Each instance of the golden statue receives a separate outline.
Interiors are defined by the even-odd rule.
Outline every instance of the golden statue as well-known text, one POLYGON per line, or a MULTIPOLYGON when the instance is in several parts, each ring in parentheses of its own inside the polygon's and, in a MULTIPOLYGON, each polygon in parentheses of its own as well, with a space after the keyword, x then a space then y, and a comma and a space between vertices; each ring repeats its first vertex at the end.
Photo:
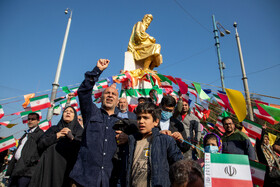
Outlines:
POLYGON ((143 69, 145 70, 149 69, 153 71, 154 67, 158 67, 162 62, 162 57, 160 53, 161 48, 160 44, 156 44, 155 42, 156 42, 155 38, 151 36, 145 32, 148 28, 150 24, 154 17, 150 14, 146 14, 143 19, 134 25, 129 42, 128 47, 128 51, 132 53, 136 63, 143 63, 143 69))

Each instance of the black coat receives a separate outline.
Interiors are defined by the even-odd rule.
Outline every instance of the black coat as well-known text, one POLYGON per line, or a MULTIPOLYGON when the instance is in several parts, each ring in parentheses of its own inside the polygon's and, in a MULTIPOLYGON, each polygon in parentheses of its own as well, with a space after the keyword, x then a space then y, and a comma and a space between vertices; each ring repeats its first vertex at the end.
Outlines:
POLYGON ((32 177, 29 187, 54 187, 69 186, 69 174, 73 167, 75 163, 80 146, 81 136, 82 138, 83 129, 80 125, 77 120, 77 115, 75 109, 73 108, 75 112, 75 116, 73 121, 68 124, 64 122, 63 117, 60 121, 57 126, 53 126, 46 131, 44 135, 40 139, 38 145, 40 150, 44 151, 37 167, 35 173, 32 177), (56 134, 65 127, 68 127, 71 131, 75 139, 71 140, 67 137, 64 137, 57 139, 56 134))
MULTIPOLYGON (((11 161, 8 167, 6 174, 8 176, 14 177, 15 176, 20 176, 31 177, 33 174, 36 166, 40 157, 37 145, 37 142, 44 132, 44 131, 37 127, 34 132, 28 134, 28 138, 21 152, 21 156, 19 160, 17 161, 14 156, 15 156, 16 150, 11 161)), ((26 132, 21 138, 19 141, 19 145, 21 144, 22 140, 26 135, 26 132)))

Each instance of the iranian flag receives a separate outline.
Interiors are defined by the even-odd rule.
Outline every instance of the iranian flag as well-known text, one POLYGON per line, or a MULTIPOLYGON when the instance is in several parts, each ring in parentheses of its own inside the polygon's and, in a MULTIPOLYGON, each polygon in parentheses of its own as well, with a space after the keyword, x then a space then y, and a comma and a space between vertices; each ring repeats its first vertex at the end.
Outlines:
POLYGON ((202 119, 203 115, 204 114, 195 108, 193 108, 194 110, 195 117, 196 116, 200 119, 198 120, 202 119))
POLYGON ((247 131, 249 135, 249 137, 256 138, 262 139, 261 138, 262 130, 262 126, 252 121, 245 119, 246 120, 242 121, 242 125, 244 126, 247 131))
POLYGON ((214 97, 220 106, 224 107, 226 110, 226 105, 225 104, 218 95, 214 94, 213 95, 214 97))
POLYGON ((216 122, 216 125, 220 131, 224 133, 225 131, 223 127, 222 121, 223 117, 220 115, 219 115, 216 122))
POLYGON ((43 130, 44 132, 50 128, 51 126, 51 121, 45 120, 43 122, 42 120, 39 124, 39 128, 43 130))
POLYGON ((253 107, 253 111, 256 116, 257 117, 266 121, 273 125, 277 124, 278 122, 274 120, 274 118, 273 117, 269 115, 265 115, 261 114, 258 108, 257 107, 253 107))
MULTIPOLYGON (((28 114, 33 112, 34 111, 25 111, 20 113, 23 123, 27 123, 28 121, 28 114)), ((41 120, 42 119, 42 115, 40 110, 38 111, 36 111, 34 112, 40 114, 39 115, 39 119, 41 120)))
POLYGON ((2 107, 2 105, 0 105, 0 120, 4 115, 4 111, 2 107))
POLYGON ((197 97, 197 93, 195 89, 196 88, 194 88, 190 86, 188 86, 188 91, 196 97, 197 97))
POLYGON ((199 112, 203 112, 204 111, 204 107, 196 102, 194 104, 196 108, 197 108, 199 112))
POLYGON ((108 83, 107 79, 103 80, 102 80, 98 82, 97 83, 101 86, 103 87, 101 88, 107 88, 109 86, 108 83))
POLYGON ((94 98, 96 99, 100 97, 101 97, 102 93, 102 92, 106 89, 101 86, 102 85, 96 86, 96 84, 93 88, 92 96, 93 94, 94 96, 94 98))
POLYGON ((0 152, 2 152, 12 147, 16 146, 16 142, 13 136, 10 136, 4 139, 0 140, 0 152))
POLYGON ((49 99, 48 94, 44 95, 38 97, 30 98, 30 104, 32 111, 36 111, 51 107, 51 104, 49 99))
POLYGON ((250 164, 252 179, 254 185, 263 186, 264 182, 265 175, 266 171, 266 166, 263 164, 250 160, 250 164))
POLYGON ((188 103, 189 101, 189 94, 188 93, 186 94, 182 94, 182 100, 188 103))
POLYGON ((207 187, 234 187, 238 186, 247 187, 251 187, 253 186, 252 182, 250 166, 249 162, 248 157, 247 155, 227 154, 215 154, 205 153, 205 158, 204 181, 204 186, 207 187))
POLYGON ((251 137, 249 137, 249 139, 253 147, 255 146, 256 141, 257 140, 251 137))
POLYGON ((163 75, 159 74, 155 74, 160 78, 161 86, 163 88, 171 88, 172 89, 173 88, 172 83, 172 81, 168 79, 168 78, 163 75))
MULTIPOLYGON (((72 105, 73 109, 74 107, 77 112, 80 111, 80 107, 79 109, 78 104, 76 98, 77 97, 73 97, 72 99, 71 97, 70 104, 71 107, 72 105)), ((65 100, 59 103, 62 105, 63 111, 65 108, 65 106, 67 102, 67 100, 65 100)))
POLYGON ((73 87, 75 88, 70 88, 71 91, 74 92, 74 96, 77 96, 79 94, 77 92, 79 87, 73 87))
POLYGON ((113 81, 118 83, 122 83, 126 81, 127 79, 127 78, 126 74, 120 74, 118 75, 113 77, 113 81))

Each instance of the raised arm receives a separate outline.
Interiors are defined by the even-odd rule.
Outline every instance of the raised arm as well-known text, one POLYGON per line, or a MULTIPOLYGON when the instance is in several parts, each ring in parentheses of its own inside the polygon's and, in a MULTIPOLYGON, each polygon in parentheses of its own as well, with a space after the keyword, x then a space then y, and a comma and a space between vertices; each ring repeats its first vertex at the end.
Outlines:
POLYGON ((85 73, 85 78, 78 90, 78 94, 80 106, 81 111, 84 122, 84 125, 86 125, 89 118, 90 114, 96 112, 94 111, 98 110, 97 106, 93 103, 92 97, 92 93, 93 87, 98 80, 98 79, 104 69, 105 70, 108 66, 110 61, 107 59, 99 59, 95 68, 91 71, 89 71, 85 73))

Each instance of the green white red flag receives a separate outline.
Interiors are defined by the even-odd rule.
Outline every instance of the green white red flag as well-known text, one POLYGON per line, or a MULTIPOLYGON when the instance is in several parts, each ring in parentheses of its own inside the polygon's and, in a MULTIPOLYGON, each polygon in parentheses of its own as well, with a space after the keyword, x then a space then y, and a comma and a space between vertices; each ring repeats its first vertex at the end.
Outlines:
POLYGON ((16 146, 16 142, 13 136, 10 136, 4 139, 0 140, 0 152, 2 152, 12 147, 16 146))
MULTIPOLYGON (((77 97, 73 97, 72 99, 71 97, 70 104, 71 107, 72 105, 73 109, 74 107, 77 112, 80 111, 80 107, 79 109, 78 104, 76 98, 77 97)), ((60 103, 64 111, 65 107, 65 106, 67 102, 67 100, 63 100, 65 101, 61 101, 60 103)))
POLYGON ((43 122, 42 120, 39 124, 39 128, 43 130, 44 131, 48 130, 51 126, 51 121, 45 120, 43 122))
POLYGON ((196 88, 194 88, 190 86, 188 86, 188 91, 196 97, 197 97, 197 93, 195 89, 196 88))
POLYGON ((204 111, 204 107, 200 104, 196 102, 194 104, 197 109, 199 112, 203 112, 204 111))
POLYGON ((71 92, 67 86, 63 86, 65 87, 62 87, 63 92, 67 94, 71 93, 71 92))
POLYGON ((256 139, 253 138, 248 136, 249 135, 247 135, 253 147, 254 147, 256 143, 256 139))
POLYGON ((194 112, 194 115, 198 117, 199 120, 203 118, 203 113, 198 110, 199 109, 193 108, 194 112))
POLYGON ((259 107, 253 107, 253 111, 256 116, 257 117, 266 121, 273 125, 277 124, 279 122, 275 121, 273 117, 269 115, 265 115, 261 114, 258 108, 259 107))
POLYGON ((254 185, 263 186, 264 182, 265 175, 266 171, 266 166, 263 164, 250 160, 249 163, 250 161, 250 166, 251 170, 252 180, 254 185))
POLYGON ((222 120, 223 118, 220 114, 217 119, 216 124, 217 128, 223 133, 225 132, 225 129, 223 127, 222 120))
POLYGON ((105 80, 98 81, 97 84, 98 85, 102 86, 102 88, 107 88, 109 85, 107 79, 103 79, 105 80))
POLYGON ((229 102, 228 96, 225 94, 221 93, 217 93, 217 94, 223 102, 225 104, 226 108, 224 109, 228 109, 231 113, 235 114, 235 113, 231 106, 229 102))
POLYGON ((238 186, 247 187, 251 187, 253 186, 252 181, 249 162, 248 157, 247 155, 227 154, 215 154, 205 153, 205 158, 204 181, 204 186, 207 187, 234 187, 238 186))
POLYGON ((262 126, 252 121, 245 119, 246 120, 242 121, 242 124, 248 133, 249 137, 251 137, 255 139, 257 138, 261 139, 262 130, 262 126))
POLYGON ((51 104, 47 93, 46 95, 38 96, 39 97, 30 98, 30 103, 31 109, 32 111, 36 111, 51 107, 51 104))
POLYGON ((168 78, 163 75, 159 74, 155 74, 160 78, 161 86, 163 88, 168 88, 173 89, 172 82, 172 81, 168 79, 168 78))
POLYGON ((189 101, 189 94, 188 93, 186 94, 182 94, 182 100, 188 103, 189 101))
POLYGON ((218 95, 214 94, 213 95, 214 97, 220 106, 224 107, 226 109, 227 108, 225 104, 218 95))
POLYGON ((77 92, 79 87, 73 87, 75 88, 70 88, 71 91, 74 92, 74 96, 77 96, 79 94, 77 92))
MULTIPOLYGON (((25 111, 20 113, 23 123, 27 123, 28 121, 28 114, 33 112, 34 111, 25 111)), ((40 114, 39 115, 39 119, 41 120, 42 119, 42 115, 40 110, 38 111, 36 111, 34 112, 40 114)))
POLYGON ((0 105, 0 120, 4 115, 4 111, 2 105, 0 105))

